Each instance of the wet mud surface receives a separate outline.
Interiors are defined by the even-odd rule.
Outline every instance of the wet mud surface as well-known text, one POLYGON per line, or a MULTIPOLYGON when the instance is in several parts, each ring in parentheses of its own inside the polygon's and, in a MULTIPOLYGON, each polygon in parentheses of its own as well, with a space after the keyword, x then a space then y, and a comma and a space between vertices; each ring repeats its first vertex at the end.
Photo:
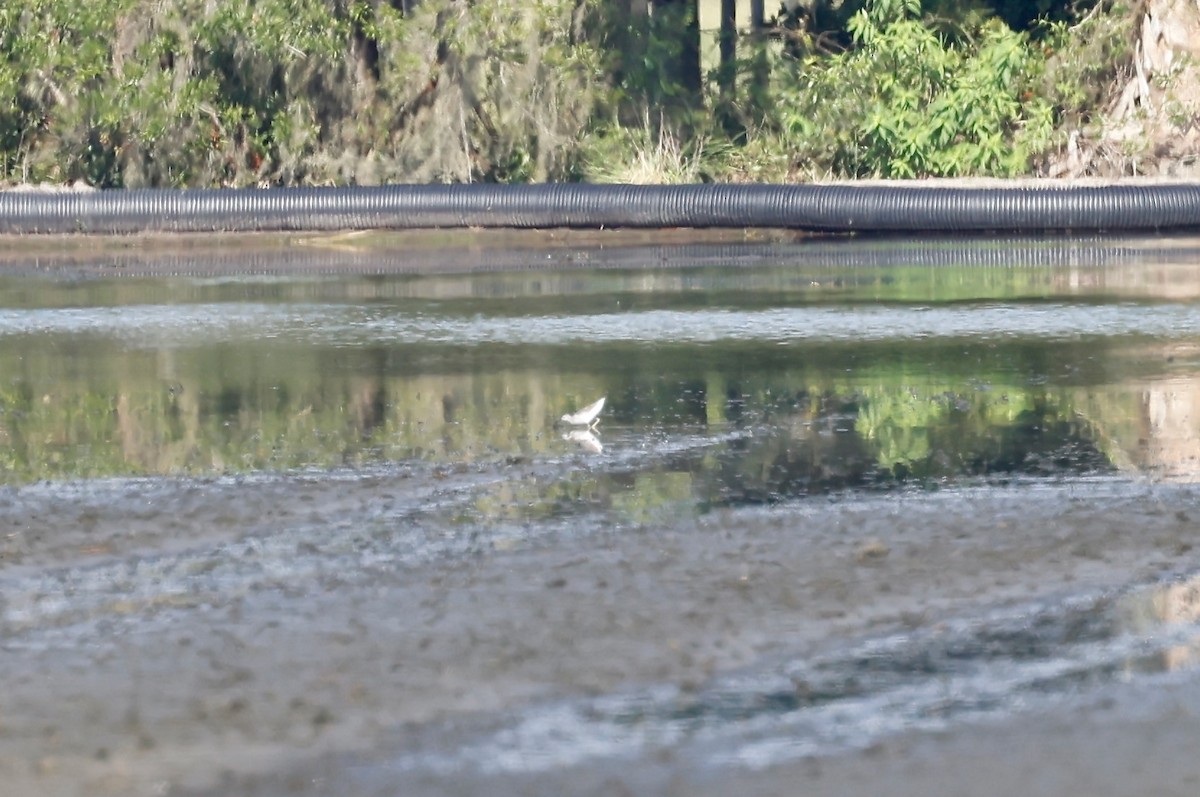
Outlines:
MULTIPOLYGON (((833 686, 820 680, 821 662, 852 662, 891 644, 876 659, 947 678, 933 659, 1032 658, 1048 668, 1100 639, 1125 639, 1088 676, 1109 689, 1139 655, 1183 657, 1190 643, 1167 619, 1079 636, 1086 622, 1117 623, 1111 601, 1145 587, 1176 584, 1195 564, 1196 488, 1113 480, 831 498, 783 506, 724 509, 670 523, 550 522, 527 534, 518 526, 456 529, 437 513, 507 473, 482 466, 467 474, 428 470, 202 480, 117 480, 75 485, 38 485, 3 489, 3 700, 0 704, 0 771, 18 794, 323 794, 553 793, 553 784, 592 783, 592 794, 623 783, 630 792, 701 793, 703 784, 765 784, 821 759, 836 772, 853 750, 892 749, 888 707, 870 709, 843 739, 824 739, 777 720, 802 708, 813 689, 834 690, 830 704, 894 692, 899 682, 833 686), (511 736, 565 710, 595 720, 606 696, 648 715, 689 703, 742 701, 739 721, 707 741, 702 727, 640 731, 636 722, 568 724, 522 741, 511 736), (715 765, 714 743, 725 755, 776 737, 812 745, 715 765), (750 707, 791 695, 756 724, 750 707)), ((1028 691, 1001 671, 979 676, 992 685, 985 720, 1002 725, 1029 711, 1028 691)), ((552 464, 564 471, 589 465, 568 459, 552 464)))
POLYGON ((1195 794, 1200 776, 1190 745, 1199 732, 1200 438, 1200 271, 1195 240, 839 241, 676 231, 655 236, 566 233, 470 236, 187 239, 53 240, 7 249, 0 259, 0 795, 82 795, 374 795, 1195 794), (606 395, 599 429, 562 428, 558 418, 606 395))

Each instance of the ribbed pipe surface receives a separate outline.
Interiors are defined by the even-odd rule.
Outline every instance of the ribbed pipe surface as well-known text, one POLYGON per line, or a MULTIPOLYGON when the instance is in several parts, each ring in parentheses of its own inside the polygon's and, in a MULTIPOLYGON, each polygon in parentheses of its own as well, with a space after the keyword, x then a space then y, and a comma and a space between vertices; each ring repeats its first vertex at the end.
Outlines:
POLYGON ((1200 228, 1200 184, 1154 184, 1141 185, 969 187, 888 185, 730 185, 643 186, 578 184, 500 185, 415 185, 339 188, 180 190, 137 190, 51 193, 31 191, 0 192, 0 233, 86 233, 290 231, 483 227, 490 228, 655 228, 678 227, 785 228, 829 232, 1045 232, 1175 231, 1200 228))

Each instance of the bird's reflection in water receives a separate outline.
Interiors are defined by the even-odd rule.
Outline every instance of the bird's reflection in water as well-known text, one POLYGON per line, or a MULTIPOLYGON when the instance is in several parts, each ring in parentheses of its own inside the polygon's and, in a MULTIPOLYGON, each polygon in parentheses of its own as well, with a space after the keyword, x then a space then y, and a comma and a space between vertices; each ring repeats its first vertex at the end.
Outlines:
POLYGON ((582 430, 573 430, 563 434, 563 439, 568 440, 576 444, 581 448, 589 452, 598 454, 603 452, 603 446, 599 438, 590 430, 584 429, 582 430))

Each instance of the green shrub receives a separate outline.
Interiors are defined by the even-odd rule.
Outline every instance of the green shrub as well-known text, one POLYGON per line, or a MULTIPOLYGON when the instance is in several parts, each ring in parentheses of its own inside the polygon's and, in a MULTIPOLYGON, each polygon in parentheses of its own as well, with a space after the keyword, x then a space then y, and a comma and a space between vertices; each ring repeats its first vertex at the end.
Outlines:
POLYGON ((384 1, 348 0, 33 0, 0 8, 0 181, 80 181, 104 186, 371 183, 387 180, 538 180, 562 174, 605 83, 596 48, 574 34, 576 6, 569 0, 429 0, 407 17, 384 1))
MULTIPOLYGON (((582 179, 692 181, 1023 174, 1036 156, 1066 142, 1066 131, 1096 125, 1131 53, 1135 13, 1118 5, 1101 4, 1075 25, 1059 21, 1016 33, 996 18, 982 0, 849 0, 836 6, 849 20, 834 39, 844 51, 742 41, 735 88, 705 95, 684 82, 679 27, 688 20, 684 3, 640 20, 614 0, 426 0, 406 15, 388 0, 28 0, 0 5, 0 183, 85 181, 98 186, 186 186, 582 179)), ((1009 3, 1014 14, 1034 6, 1009 3)))
POLYGON ((808 56, 783 75, 778 123, 792 147, 798 169, 849 177, 902 177, 970 175, 1014 175, 1026 172, 1031 154, 1046 145, 1053 127, 1050 104, 1030 91, 1042 63, 1025 34, 1014 32, 996 19, 986 20, 976 29, 963 31, 953 42, 919 19, 920 0, 871 0, 848 23, 855 46, 834 56, 808 56))
POLYGON ((1034 89, 1054 107, 1056 125, 1073 130, 1097 122, 1105 109, 1129 77, 1137 36, 1137 14, 1127 6, 1117 3, 1108 8, 1101 6, 1075 24, 1060 21, 1046 24, 1041 29, 1041 42, 1046 63, 1034 89))

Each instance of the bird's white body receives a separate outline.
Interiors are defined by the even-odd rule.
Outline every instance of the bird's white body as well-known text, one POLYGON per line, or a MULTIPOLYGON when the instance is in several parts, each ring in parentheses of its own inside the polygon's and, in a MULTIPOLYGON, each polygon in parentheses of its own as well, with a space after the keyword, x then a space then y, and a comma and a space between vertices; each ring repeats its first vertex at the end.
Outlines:
POLYGON ((606 401, 606 397, 601 397, 600 399, 574 413, 564 414, 560 420, 564 423, 576 426, 584 426, 590 428, 596 424, 598 417, 604 406, 606 401))

